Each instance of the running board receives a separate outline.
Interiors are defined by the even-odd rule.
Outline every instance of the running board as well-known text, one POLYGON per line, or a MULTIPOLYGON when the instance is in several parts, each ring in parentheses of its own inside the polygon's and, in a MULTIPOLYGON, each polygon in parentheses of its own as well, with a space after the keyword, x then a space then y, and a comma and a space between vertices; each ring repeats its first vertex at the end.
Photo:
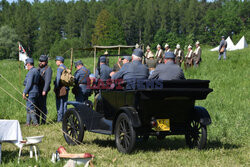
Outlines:
POLYGON ((102 134, 108 135, 112 135, 112 132, 107 130, 96 129, 88 131, 90 132, 102 134))

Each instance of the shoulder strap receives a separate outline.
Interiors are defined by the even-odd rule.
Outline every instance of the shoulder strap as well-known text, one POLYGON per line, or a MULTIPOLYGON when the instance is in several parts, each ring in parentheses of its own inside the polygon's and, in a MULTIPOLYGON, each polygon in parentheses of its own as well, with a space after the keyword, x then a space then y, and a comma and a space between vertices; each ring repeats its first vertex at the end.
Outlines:
POLYGON ((82 82, 85 78, 88 72, 88 71, 82 68, 81 70, 85 72, 85 74, 81 81, 79 82, 82 82))
POLYGON ((48 64, 45 68, 46 69, 42 72, 41 76, 44 76, 45 73, 48 68, 48 64))

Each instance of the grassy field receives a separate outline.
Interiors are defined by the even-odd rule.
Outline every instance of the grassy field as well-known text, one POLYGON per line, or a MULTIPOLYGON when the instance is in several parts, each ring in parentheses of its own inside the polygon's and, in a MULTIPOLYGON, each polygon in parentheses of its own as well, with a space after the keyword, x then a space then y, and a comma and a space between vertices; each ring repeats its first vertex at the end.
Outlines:
MULTIPOLYGON (((60 145, 64 146, 68 152, 77 153, 88 152, 95 155, 94 162, 94 166, 250 166, 250 133, 249 129, 250 115, 250 71, 249 67, 250 59, 250 48, 238 51, 228 52, 228 60, 217 61, 218 56, 216 52, 211 52, 207 49, 203 49, 202 60, 202 65, 198 68, 185 71, 186 78, 191 79, 207 79, 211 81, 210 87, 214 89, 207 99, 202 101, 197 101, 196 105, 200 105, 206 107, 210 114, 212 119, 212 123, 208 128, 208 140, 207 149, 200 151, 195 149, 191 150, 185 144, 184 136, 170 136, 162 141, 158 141, 155 137, 151 137, 147 143, 138 143, 132 155, 125 155, 118 152, 115 147, 114 136, 108 136, 85 132, 84 144, 77 146, 68 146, 66 143, 60 130, 61 124, 52 125, 50 124, 37 127, 25 127, 26 113, 25 107, 19 104, 0 90, 0 119, 18 119, 21 125, 23 137, 37 135, 45 135, 43 141, 40 145, 41 155, 40 161, 37 163, 33 160, 28 158, 28 148, 25 155, 19 166, 63 166, 63 161, 53 165, 50 161, 52 152, 55 152, 60 145)), ((0 61, 0 73, 14 84, 21 92, 24 88, 20 83, 19 79, 18 62, 10 60, 0 61)), ((17 166, 18 149, 11 144, 3 143, 2 148, 2 166, 17 166)), ((48 96, 48 116, 50 120, 56 121, 56 109, 54 93, 51 91, 48 96)), ((0 86, 10 93, 23 103, 25 103, 20 94, 16 91, 2 79, 0 77, 0 86)), ((82 61, 93 71, 93 58, 83 58, 82 61)), ((55 62, 51 60, 49 64, 53 67, 53 80, 55 77, 55 73, 56 69, 55 62)), ((22 83, 27 72, 22 69, 21 74, 21 81, 22 83)), ((70 93, 69 100, 74 100, 74 96, 70 93)), ((117 60, 113 58, 110 63, 111 65, 117 60)), ((69 59, 65 64, 69 66, 69 59)))

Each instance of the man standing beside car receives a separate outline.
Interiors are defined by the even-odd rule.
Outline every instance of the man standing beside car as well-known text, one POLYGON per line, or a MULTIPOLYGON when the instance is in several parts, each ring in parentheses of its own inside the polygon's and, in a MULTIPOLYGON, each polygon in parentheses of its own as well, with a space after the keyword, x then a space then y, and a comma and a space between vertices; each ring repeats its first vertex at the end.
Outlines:
POLYGON ((25 78, 24 83, 25 88, 23 92, 23 99, 27 100, 26 101, 26 107, 27 113, 26 126, 29 126, 32 119, 33 125, 34 126, 38 126, 37 120, 35 114, 36 110, 35 108, 37 104, 39 93, 38 87, 39 79, 39 71, 35 68, 34 67, 34 61, 32 58, 28 58, 27 60, 26 58, 26 66, 29 72, 27 74, 25 78))
POLYGON ((37 109, 36 111, 37 115, 36 115, 38 123, 39 125, 40 121, 40 114, 42 119, 41 121, 41 124, 45 124, 46 123, 47 111, 46 100, 47 102, 47 95, 50 90, 50 86, 52 75, 52 71, 51 67, 48 66, 48 57, 45 55, 41 55, 39 59, 39 66, 40 78, 38 88, 39 86, 39 91, 38 106, 39 110, 37 109))
POLYGON ((68 93, 69 89, 70 88, 60 84, 61 76, 64 70, 66 70, 66 66, 62 63, 64 63, 64 58, 61 56, 57 56, 56 59, 56 65, 58 66, 57 71, 56 80, 55 78, 54 84, 55 88, 54 90, 56 94, 56 98, 57 116, 57 122, 61 122, 65 113, 67 109, 68 93))
POLYGON ((87 88, 87 79, 89 78, 90 72, 83 64, 81 60, 74 62, 75 66, 76 69, 77 67, 77 71, 74 74, 75 83, 75 87, 72 90, 72 91, 75 95, 75 97, 76 101, 81 102, 83 102, 87 100, 91 93, 91 90, 87 88))

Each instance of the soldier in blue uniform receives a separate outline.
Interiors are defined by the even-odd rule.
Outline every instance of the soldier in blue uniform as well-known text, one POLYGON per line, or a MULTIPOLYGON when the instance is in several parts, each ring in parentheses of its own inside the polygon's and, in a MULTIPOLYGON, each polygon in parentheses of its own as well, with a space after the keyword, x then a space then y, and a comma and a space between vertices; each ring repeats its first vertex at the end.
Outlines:
POLYGON ((108 66, 106 64, 106 58, 105 56, 101 56, 100 59, 100 68, 97 69, 95 75, 97 76, 94 76, 98 79, 102 79, 100 80, 107 81, 105 80, 110 79, 110 74, 112 71, 112 69, 108 66))
MULTIPOLYGON (((129 64, 131 62, 132 58, 131 56, 127 55, 126 55, 121 58, 122 62, 122 66, 124 66, 125 64, 125 66, 129 64)), ((114 74, 115 76, 117 72, 120 72, 119 71, 122 67, 118 70, 116 71, 113 70, 110 74, 110 75, 112 79, 117 77, 113 76, 114 74)), ((117 74, 119 75, 119 73, 117 74)))
POLYGON ((123 66, 117 73, 112 76, 112 79, 122 79, 126 80, 137 79, 147 79, 149 74, 149 70, 148 69, 142 62, 143 53, 141 49, 137 48, 138 49, 135 49, 132 55, 132 62, 124 65, 123 66))
POLYGON ((37 108, 38 106, 39 110, 36 110, 36 115, 38 122, 39 125, 40 121, 40 114, 42 118, 42 119, 41 123, 44 124, 46 123, 47 109, 46 105, 47 95, 50 90, 50 86, 52 75, 52 71, 51 67, 48 66, 48 57, 45 55, 41 55, 39 59, 39 65, 40 79, 38 87, 39 87, 39 95, 37 108), (39 112, 42 111, 42 113, 39 112))
POLYGON ((149 79, 153 79, 168 80, 181 79, 185 79, 184 74, 182 70, 178 65, 174 63, 175 56, 173 52, 165 52, 164 63, 165 64, 159 64, 153 72, 149 77, 149 79))
POLYGON ((57 115, 57 122, 61 122, 63 118, 63 116, 67 109, 68 93, 69 89, 67 86, 65 89, 66 92, 64 96, 58 95, 61 93, 59 93, 60 91, 64 86, 60 84, 60 82, 61 76, 63 71, 66 70, 66 66, 62 63, 64 63, 64 58, 60 56, 57 56, 56 59, 56 65, 58 66, 57 71, 56 79, 55 79, 54 83, 56 95, 56 99, 57 115))
POLYGON ((39 80, 40 74, 39 76, 39 71, 35 68, 34 67, 34 61, 32 58, 28 58, 27 60, 26 58, 26 64, 27 68, 29 71, 26 76, 24 83, 25 88, 23 92, 23 99, 27 100, 26 101, 26 106, 27 114, 26 125, 29 126, 32 120, 34 126, 38 126, 38 123, 35 115, 35 111, 36 111, 35 107, 37 104, 37 102, 39 94, 38 86, 39 80))
POLYGON ((89 95, 90 97, 91 90, 89 89, 87 89, 87 80, 90 74, 90 72, 83 64, 81 60, 80 60, 74 63, 76 69, 77 67, 77 71, 74 74, 75 82, 76 86, 73 89, 74 89, 74 93, 73 90, 72 91, 75 95, 76 101, 81 102, 85 102, 83 101, 88 100, 89 95))
POLYGON ((222 36, 222 39, 220 43, 219 50, 219 55, 218 60, 220 60, 223 53, 223 57, 225 61, 226 59, 226 55, 227 41, 226 41, 224 36, 222 36), (224 50, 223 51, 221 50, 223 46, 224 50))

